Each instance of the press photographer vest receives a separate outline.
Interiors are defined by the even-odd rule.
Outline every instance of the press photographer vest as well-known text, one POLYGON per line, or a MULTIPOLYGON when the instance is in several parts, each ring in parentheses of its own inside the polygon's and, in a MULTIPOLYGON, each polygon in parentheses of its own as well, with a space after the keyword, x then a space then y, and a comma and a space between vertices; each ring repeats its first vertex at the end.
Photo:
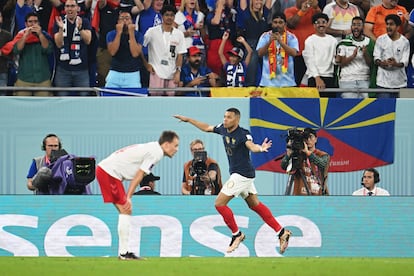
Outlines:
MULTIPOLYGON (((217 173, 216 180, 212 182, 211 189, 211 194, 213 195, 218 194, 218 193, 221 189, 222 185, 221 174, 220 169, 216 161, 208 157, 206 160, 207 172, 211 164, 217 164, 217 173)), ((190 170, 192 163, 193 159, 184 164, 185 185, 185 189, 191 193, 192 187, 189 183, 189 182, 194 183, 195 177, 190 175, 190 170)))
MULTIPOLYGON (((309 162, 309 158, 307 158, 304 160, 302 168, 300 169, 305 176, 304 169, 305 167, 309 167, 311 171, 311 175, 315 176, 317 179, 319 184, 319 188, 320 188, 318 192, 312 192, 311 183, 307 182, 310 195, 316 196, 321 195, 329 195, 327 184, 327 180, 329 165, 329 159, 328 162, 328 166, 326 166, 325 170, 321 171, 314 163, 309 162)), ((294 184, 293 195, 308 195, 305 186, 304 182, 298 171, 295 172, 294 184)), ((326 155, 330 156, 326 152, 316 149, 312 153, 319 157, 326 155)))

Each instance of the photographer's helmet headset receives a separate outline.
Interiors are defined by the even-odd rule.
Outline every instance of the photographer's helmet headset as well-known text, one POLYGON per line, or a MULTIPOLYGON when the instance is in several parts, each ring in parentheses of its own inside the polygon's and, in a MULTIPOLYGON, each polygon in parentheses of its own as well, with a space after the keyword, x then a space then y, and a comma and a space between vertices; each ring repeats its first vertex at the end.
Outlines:
POLYGON ((61 150, 62 148, 62 144, 59 137, 56 134, 50 133, 51 134, 47 134, 44 138, 42 142, 41 149, 41 150, 46 151, 46 140, 51 137, 55 137, 57 138, 59 142, 58 142, 59 144, 58 149, 61 150))
MULTIPOLYGON (((374 184, 378 183, 379 181, 380 183, 380 178, 379 173, 376 169, 372 168, 367 168, 369 169, 365 169, 363 174, 368 171, 368 172, 372 172, 374 175, 374 184)), ((361 185, 365 185, 363 183, 364 178, 362 175, 361 181, 361 185)))

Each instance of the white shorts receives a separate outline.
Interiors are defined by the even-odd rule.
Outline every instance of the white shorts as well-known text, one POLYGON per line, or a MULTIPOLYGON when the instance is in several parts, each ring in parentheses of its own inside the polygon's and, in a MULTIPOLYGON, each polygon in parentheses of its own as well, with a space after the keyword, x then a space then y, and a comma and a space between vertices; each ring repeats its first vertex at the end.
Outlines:
POLYGON ((223 186, 220 192, 228 196, 232 196, 237 197, 240 195, 243 199, 247 198, 250 194, 257 194, 257 191, 254 184, 254 178, 248 178, 236 173, 233 173, 223 186))

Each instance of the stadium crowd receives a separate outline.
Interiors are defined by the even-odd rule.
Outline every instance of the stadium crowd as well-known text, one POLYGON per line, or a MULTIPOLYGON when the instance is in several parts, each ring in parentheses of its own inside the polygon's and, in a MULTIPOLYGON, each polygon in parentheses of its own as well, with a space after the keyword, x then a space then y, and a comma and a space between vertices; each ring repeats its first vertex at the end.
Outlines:
MULTIPOLYGON (((0 0, 0 86, 37 87, 168 88, 182 87, 305 86, 316 87, 321 91, 326 88, 366 89, 371 88, 393 89, 414 86, 413 54, 414 44, 414 1, 408 0, 166 0, 0 0)), ((79 92, 63 91, 53 94, 49 91, 14 91, 0 90, 0 95, 32 96, 71 95, 86 96, 91 95, 89 91, 79 92)), ((170 96, 193 95, 176 91, 150 91, 150 96, 170 96)), ((340 93, 339 98, 369 97, 368 93, 340 93)), ((395 97, 394 93, 380 93, 378 97, 395 97)))

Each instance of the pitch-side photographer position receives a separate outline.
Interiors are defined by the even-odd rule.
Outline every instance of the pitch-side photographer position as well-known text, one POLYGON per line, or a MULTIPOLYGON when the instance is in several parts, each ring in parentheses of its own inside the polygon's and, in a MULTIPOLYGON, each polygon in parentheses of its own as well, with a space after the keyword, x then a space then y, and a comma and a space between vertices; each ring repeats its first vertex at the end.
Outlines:
POLYGON ((281 164, 282 169, 286 170, 289 175, 289 178, 286 191, 286 195, 328 195, 327 180, 330 158, 329 154, 315 148, 317 141, 317 136, 316 131, 310 128, 306 128, 302 131, 294 128, 288 130, 287 145, 287 149, 286 154, 283 158, 281 164))
POLYGON ((202 141, 197 139, 190 143, 190 149, 193 156, 193 159, 185 163, 182 186, 182 195, 217 195, 222 187, 222 183, 220 169, 216 161, 208 157, 202 141))

